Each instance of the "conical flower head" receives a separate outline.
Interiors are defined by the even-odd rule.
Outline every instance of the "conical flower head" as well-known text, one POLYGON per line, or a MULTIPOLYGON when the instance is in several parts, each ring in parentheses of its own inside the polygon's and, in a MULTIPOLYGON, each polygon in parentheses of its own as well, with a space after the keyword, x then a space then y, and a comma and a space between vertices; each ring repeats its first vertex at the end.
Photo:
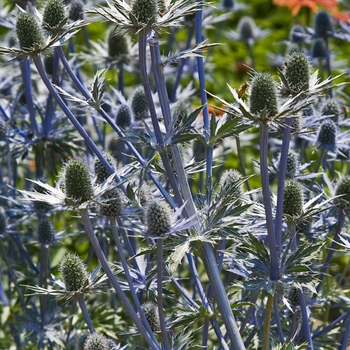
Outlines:
POLYGON ((256 72, 252 78, 250 85, 249 98, 250 112, 256 114, 262 112, 265 108, 268 116, 273 116, 278 113, 277 100, 276 85, 274 80, 270 74, 262 72, 256 72))
MULTIPOLYGON (((94 160, 93 167, 94 165, 94 170, 96 177, 96 183, 101 184, 108 179, 108 178, 111 174, 99 158, 95 157, 94 160)), ((117 168, 117 162, 115 158, 114 158, 112 154, 106 152, 102 152, 104 157, 112 168, 115 169, 117 168)))
POLYGON ((75 350, 84 350, 84 345, 86 340, 90 333, 83 333, 81 334, 76 336, 75 339, 75 350))
POLYGON ((321 148, 333 149, 335 148, 337 129, 336 125, 333 121, 329 120, 323 121, 319 128, 317 138, 317 142, 321 148))
POLYGON ((65 10, 63 2, 60 0, 48 0, 46 3, 44 10, 43 19, 43 23, 44 27, 50 28, 54 28, 58 26, 65 18, 65 10))
POLYGON ((126 35, 122 34, 120 34, 114 31, 110 31, 108 35, 108 56, 114 59, 122 57, 127 57, 129 54, 129 45, 128 40, 126 35))
POLYGON ((159 236, 167 232, 171 229, 172 223, 171 215, 172 217, 172 212, 168 204, 164 201, 154 200, 148 206, 146 212, 146 216, 148 231, 152 236, 159 236))
POLYGON ((244 191, 243 188, 243 184, 241 183, 242 177, 242 176, 238 171, 233 169, 229 169, 229 170, 224 171, 220 179, 220 192, 225 195, 229 195, 230 196, 237 199, 242 197, 244 191))
POLYGON ((139 195, 140 205, 143 206, 144 206, 153 199, 153 196, 150 188, 147 184, 143 184, 141 188, 140 189, 139 195))
POLYGON ((309 88, 310 74, 310 65, 309 61, 307 57, 304 53, 298 52, 294 52, 288 60, 285 66, 284 71, 285 76, 289 84, 289 86, 294 92, 298 93, 309 88))
POLYGON ((89 172, 86 164, 81 161, 77 159, 71 159, 66 165, 64 171, 64 186, 65 192, 67 197, 72 199, 79 204, 81 204, 91 199, 94 193, 89 172))
POLYGON ((84 344, 84 350, 110 350, 108 339, 101 334, 95 332, 95 333, 90 334, 87 338, 84 344))
POLYGON ((311 50, 311 54, 312 58, 324 59, 327 57, 327 53, 326 46, 324 39, 320 38, 318 38, 313 41, 313 42, 311 50))
POLYGON ((158 0, 134 0, 132 4, 132 8, 131 12, 136 18, 140 23, 147 24, 150 20, 152 24, 154 22, 155 22, 158 10, 157 1, 158 0))
POLYGON ((339 103, 334 99, 330 99, 326 101, 322 107, 321 112, 322 116, 323 115, 333 116, 333 120, 336 122, 338 122, 341 112, 339 103))
POLYGON ((88 280, 88 273, 85 265, 79 256, 75 254, 67 253, 60 262, 59 269, 62 279, 65 284, 67 291, 78 291, 85 287, 86 283, 88 280))
POLYGON ((55 231, 53 226, 50 221, 46 218, 44 218, 39 221, 37 232, 38 238, 39 243, 49 245, 54 243, 56 239, 55 238, 55 231))
POLYGON ((290 41, 295 44, 296 43, 302 43, 306 40, 304 39, 305 31, 304 27, 298 24, 292 27, 290 34, 290 41))
POLYGON ((119 127, 124 128, 129 127, 131 124, 132 113, 130 108, 127 104, 123 104, 118 108, 116 116, 116 123, 119 127))
MULTIPOLYGON (((53 206, 50 204, 46 202, 40 201, 33 201, 33 207, 35 211, 39 214, 47 213, 53 209, 53 206)), ((37 183, 35 183, 32 188, 32 191, 43 194, 47 194, 48 193, 46 189, 39 184, 37 183)), ((44 183, 47 183, 47 180, 43 178, 41 178, 40 181, 44 183)))
POLYGON ((254 40, 255 36, 256 26, 254 21, 252 17, 248 16, 243 16, 239 21, 237 30, 239 34, 241 40, 247 43, 251 43, 254 40))
POLYGON ((40 27, 38 23, 30 14, 26 13, 22 13, 17 17, 16 28, 16 32, 19 43, 20 48, 24 50, 37 49, 41 47, 45 42, 43 34, 40 27))
POLYGON ((303 209, 303 194, 302 189, 298 181, 292 180, 290 180, 286 182, 285 186, 283 204, 283 213, 292 216, 298 216, 302 213, 303 209))
POLYGON ((288 151, 287 162, 286 173, 286 177, 291 179, 294 178, 296 173, 299 162, 299 156, 295 151, 291 150, 288 151))
POLYGON ((341 209, 348 209, 350 206, 350 177, 343 177, 338 183, 336 187, 335 193, 336 197, 341 195, 341 197, 335 199, 334 201, 337 206, 341 209))
POLYGON ((115 188, 115 189, 110 190, 105 192, 101 197, 102 201, 104 202, 99 205, 99 212, 101 216, 108 217, 115 217, 120 216, 123 210, 123 204, 121 195, 120 190, 115 188))
POLYGON ((131 98, 131 108, 133 112, 136 119, 139 120, 145 118, 148 114, 148 106, 146 97, 145 92, 143 86, 140 86, 135 89, 131 98))
POLYGON ((84 17, 84 2, 80 0, 72 0, 70 3, 68 14, 68 18, 73 21, 75 21, 82 20, 84 17))
POLYGON ((155 332, 159 332, 160 330, 160 322, 159 318, 158 307, 156 303, 149 301, 150 302, 145 302, 142 306, 143 311, 152 331, 155 332))
POLYGON ((322 10, 317 13, 314 20, 314 27, 315 37, 327 38, 328 36, 333 34, 334 30, 331 17, 330 14, 326 11, 322 10))

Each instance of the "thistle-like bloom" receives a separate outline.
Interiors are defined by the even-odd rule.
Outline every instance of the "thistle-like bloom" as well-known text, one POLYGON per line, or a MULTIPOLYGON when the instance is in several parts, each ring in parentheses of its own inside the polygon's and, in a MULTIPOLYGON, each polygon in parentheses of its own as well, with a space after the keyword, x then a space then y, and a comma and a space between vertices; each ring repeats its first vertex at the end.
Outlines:
MULTIPOLYGON (((96 178, 96 183, 101 184, 107 180, 110 176, 111 174, 103 164, 99 158, 95 157, 94 159, 94 163, 93 165, 96 178)), ((117 160, 110 153, 104 152, 103 155, 112 168, 115 169, 117 168, 117 160)))
POLYGON ((292 180, 291 180, 286 183, 284 192, 283 205, 283 213, 287 215, 289 215, 293 217, 298 216, 302 213, 303 209, 303 193, 300 185, 298 181, 292 180))
POLYGON ((243 189, 242 176, 237 170, 231 169, 230 170, 226 170, 222 175, 220 179, 220 191, 221 195, 227 196, 228 195, 232 197, 233 198, 240 199, 243 195, 244 190, 243 189))
POLYGON ((144 88, 143 86, 138 86, 134 91, 131 97, 131 108, 134 115, 137 120, 143 119, 149 115, 149 111, 145 93, 144 88))
POLYGON ((318 131, 317 138, 318 148, 325 148, 331 150, 335 149, 336 147, 336 143, 337 127, 334 121, 329 120, 325 120, 320 126, 318 131))
POLYGON ((130 126, 132 122, 132 113, 130 108, 127 104, 123 104, 119 106, 116 115, 116 124, 121 128, 126 128, 130 126))
POLYGON ((39 222, 37 231, 38 241, 39 243, 43 244, 50 245, 56 242, 55 230, 54 230, 53 226, 50 221, 46 218, 42 218, 39 222))
POLYGON ((62 0, 48 0, 46 4, 44 9, 43 20, 43 26, 45 29, 52 30, 57 30, 57 28, 60 28, 61 24, 66 17, 65 14, 65 9, 62 0))
POLYGON ((155 0, 133 0, 131 3, 124 0, 113 0, 109 1, 106 1, 108 7, 99 6, 89 11, 91 14, 99 14, 107 20, 117 25, 117 32, 124 33, 135 34, 143 30, 148 31, 154 30, 158 31, 162 28, 172 27, 181 25, 185 15, 192 14, 197 10, 198 2, 194 2, 190 0, 175 1, 165 0, 159 2, 155 0))
POLYGON ((316 14, 314 21, 314 34, 316 38, 324 38, 324 39, 333 34, 334 30, 332 22, 332 19, 329 13, 325 11, 321 11, 316 14))
POLYGON ((335 198, 334 203, 341 209, 349 209, 350 205, 350 177, 345 177, 341 179, 340 179, 336 187, 335 191, 335 195, 337 196, 341 196, 342 197, 335 198))
POLYGON ((96 333, 89 334, 84 343, 84 350, 110 350, 108 339, 101 334, 94 332, 96 333))
POLYGON ((149 301, 142 304, 142 308, 144 312, 146 318, 153 332, 159 332, 160 330, 160 323, 158 309, 158 305, 153 302, 149 301))
POLYGON ((151 236, 159 236, 165 233, 169 232, 172 226, 172 212, 170 206, 164 201, 154 201, 149 203, 146 211, 146 216, 148 231, 151 236))

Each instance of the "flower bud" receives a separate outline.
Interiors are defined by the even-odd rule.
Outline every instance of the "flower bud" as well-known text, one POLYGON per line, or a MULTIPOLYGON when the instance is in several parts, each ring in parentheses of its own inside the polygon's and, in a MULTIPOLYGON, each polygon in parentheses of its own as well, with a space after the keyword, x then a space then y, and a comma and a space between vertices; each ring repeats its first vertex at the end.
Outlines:
POLYGON ((139 120, 145 118, 148 114, 148 106, 146 97, 145 92, 143 86, 140 86, 135 89, 131 98, 131 108, 133 112, 136 119, 139 120))
POLYGON ((123 205, 122 198, 120 192, 120 190, 115 188, 115 189, 110 190, 105 192, 101 197, 102 201, 104 202, 99 205, 99 212, 101 216, 108 217, 116 217, 121 215, 123 209, 123 205))
POLYGON ((159 318, 158 307, 156 303, 149 301, 150 302, 145 302, 142 306, 143 311, 152 331, 155 332, 159 332, 160 330, 160 322, 159 318))
POLYGON ((153 196, 150 188, 147 184, 143 184, 140 189, 139 195, 140 201, 140 205, 144 207, 146 204, 152 200, 153 200, 153 196))
POLYGON ((326 101, 322 107, 321 112, 321 113, 324 117, 325 115, 329 116, 333 116, 333 120, 336 122, 338 122, 341 112, 339 104, 335 99, 330 99, 326 101))
POLYGON ((155 200, 149 204, 146 211, 146 217, 148 229, 149 234, 153 236, 159 236, 169 231, 172 225, 171 218, 172 213, 170 208, 168 204, 164 201, 155 200))
POLYGON ((242 177, 242 176, 237 170, 232 169, 224 171, 220 179, 220 192, 226 195, 228 195, 232 197, 237 199, 242 197, 244 191, 243 188, 243 184, 241 183, 242 177))
POLYGON ((241 40, 247 43, 249 43, 253 41, 255 37, 256 26, 254 20, 249 16, 243 16, 239 21, 237 30, 240 36, 241 40))
POLYGON ((94 332, 96 333, 89 334, 84 344, 84 350, 110 350, 108 339, 101 334, 94 332))
POLYGON ((69 7, 68 17, 71 21, 75 21, 82 20, 84 17, 84 2, 80 0, 72 0, 69 7))
POLYGON ((296 307, 300 305, 300 302, 298 293, 298 289, 294 287, 290 290, 288 297, 288 298, 290 302, 293 307, 296 307))
POLYGON ((295 44, 303 43, 305 41, 304 37, 305 33, 304 27, 298 24, 292 27, 290 34, 290 41, 295 44))
POLYGON ((85 265, 79 256, 73 254, 67 253, 62 259, 59 266, 59 270, 63 281, 65 284, 67 291, 79 291, 84 288, 88 280, 88 273, 85 265))
POLYGON ((82 161, 75 159, 71 159, 66 165, 64 171, 64 185, 66 196, 69 198, 71 198, 81 204, 86 201, 90 200, 93 195, 93 189, 89 172, 87 166, 82 161))
POLYGON ((131 12, 136 18, 140 23, 147 24, 151 19, 153 23, 154 22, 156 18, 158 9, 157 8, 157 0, 134 0, 132 5, 132 9, 131 12))
POLYGON ((291 150, 288 151, 287 161, 286 174, 286 178, 290 178, 290 179, 294 178, 296 173, 299 162, 299 156, 295 151, 291 150))
MULTIPOLYGON (((96 183, 101 184, 108 179, 108 178, 111 174, 104 165, 99 158, 95 157, 93 167, 94 165, 94 170, 96 177, 96 183)), ((117 169, 117 162, 115 158, 109 153, 105 152, 103 152, 103 156, 113 169, 117 169)))
POLYGON ((324 121, 323 121, 319 128, 317 138, 317 142, 322 148, 333 149, 335 148, 335 145, 337 130, 336 124, 332 121, 330 120, 326 120, 324 121))
POLYGON ((324 59, 327 57, 327 53, 326 46, 324 39, 320 38, 318 38, 313 41, 313 42, 311 50, 311 54, 312 58, 324 59))
POLYGON ((128 105, 124 104, 120 106, 119 105, 116 116, 116 123, 119 127, 124 128, 126 128, 130 126, 131 124, 131 119, 132 115, 131 110, 128 105))
POLYGON ((44 27, 53 28, 57 27, 65 18, 65 10, 63 2, 60 0, 48 0, 46 3, 44 10, 43 17, 43 23, 44 27))
POLYGON ((44 37, 40 27, 36 20, 28 13, 22 13, 17 17, 16 28, 16 32, 19 43, 21 49, 27 50, 40 47, 44 44, 44 37))
MULTIPOLYGON (((42 201, 33 201, 33 207, 35 211, 39 214, 43 214, 47 213, 53 209, 52 205, 46 202, 42 201)), ((36 183, 35 183, 32 188, 32 191, 43 194, 47 194, 47 192, 45 188, 40 185, 36 183)), ((44 183, 47 183, 47 180, 43 178, 39 180, 44 183)))
POLYGON ((287 80, 289 84, 289 86, 293 91, 297 93, 309 88, 310 72, 310 65, 309 61, 307 57, 304 53, 298 52, 294 52, 288 60, 284 69, 284 73, 287 80))
POLYGON ((340 179, 336 187, 335 194, 335 196, 340 196, 341 194, 341 197, 335 199, 334 201, 337 206, 341 209, 348 209, 350 206, 350 177, 345 177, 341 179, 340 179))
POLYGON ((327 38, 328 36, 333 34, 334 30, 331 17, 327 11, 322 10, 317 13, 314 20, 314 25, 315 37, 327 38))
POLYGON ((75 350, 84 350, 84 344, 86 340, 90 333, 87 333, 87 332, 76 336, 75 339, 75 350))
POLYGON ((269 73, 265 73, 257 72, 253 77, 250 86, 249 100, 250 108, 250 113, 260 113, 266 108, 268 115, 272 116, 278 114, 276 88, 275 81, 269 73))
POLYGON ((119 34, 113 31, 110 31, 108 35, 108 55, 113 59, 119 58, 124 56, 124 57, 129 55, 129 44, 126 35, 122 34, 119 34))
POLYGON ((44 244, 50 245, 54 243, 56 241, 55 232, 53 226, 47 218, 44 218, 39 221, 37 233, 39 243, 44 244))
POLYGON ((292 216, 297 216, 301 214, 303 210, 303 195, 300 183, 294 180, 290 180, 286 182, 285 186, 283 204, 283 213, 292 216))

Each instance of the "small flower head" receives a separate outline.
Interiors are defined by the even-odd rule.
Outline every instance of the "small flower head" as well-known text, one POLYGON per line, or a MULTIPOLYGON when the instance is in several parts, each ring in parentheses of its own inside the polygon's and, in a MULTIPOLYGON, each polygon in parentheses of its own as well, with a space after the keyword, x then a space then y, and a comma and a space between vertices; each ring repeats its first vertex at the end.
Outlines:
POLYGON ((81 334, 76 336, 75 339, 75 350, 84 350, 84 345, 86 340, 90 333, 83 333, 81 334))
MULTIPOLYGON (((96 183, 101 184, 108 179, 108 178, 111 174, 104 165, 99 158, 95 157, 93 166, 96 177, 96 183)), ((105 152, 103 154, 104 157, 113 169, 117 169, 117 163, 116 159, 109 153, 105 152)))
POLYGON ((86 164, 81 161, 77 159, 72 159, 65 165, 64 172, 64 186, 65 192, 67 197, 72 199, 78 203, 76 204, 81 204, 91 199, 94 193, 89 172, 86 164))
POLYGON ((4 213, 0 210, 0 237, 4 235, 6 232, 7 228, 6 217, 4 213))
POLYGON ((110 350, 108 339, 101 334, 94 332, 96 333, 89 334, 84 344, 84 350, 110 350))
POLYGON ((132 112, 133 112, 136 119, 139 120, 145 118, 148 114, 148 106, 145 93, 143 86, 138 86, 134 91, 131 98, 131 106, 132 112))
POLYGON ((157 14, 158 8, 157 4, 157 0, 133 0, 131 13, 133 14, 140 23, 146 24, 155 22, 157 14))
POLYGON ((294 287, 290 290, 288 297, 290 303, 294 308, 299 306, 300 305, 300 301, 298 293, 298 289, 294 287))
POLYGON ((303 43, 305 40, 305 31, 304 27, 298 24, 293 26, 290 32, 290 41, 295 44, 303 43))
POLYGON ((315 37, 320 38, 327 38, 328 36, 333 34, 334 30, 331 17, 329 13, 326 11, 322 10, 317 13, 314 20, 314 25, 315 37))
POLYGON ((307 57, 304 53, 298 52, 294 52, 288 60, 285 66, 284 70, 284 74, 288 82, 290 88, 296 93, 300 92, 309 88, 310 74, 310 65, 309 61, 307 57))
POLYGON ((101 197, 103 201, 99 206, 99 213, 101 216, 108 217, 116 217, 121 215, 123 208, 123 203, 121 194, 119 189, 114 188, 114 189, 106 191, 101 197))
POLYGON ((158 310, 158 306, 154 302, 148 301, 150 302, 145 302, 142 306, 143 311, 152 331, 155 332, 159 332, 160 330, 160 323, 158 310))
POLYGON ((43 26, 48 29, 57 28, 65 18, 65 10, 63 2, 60 0, 48 0, 46 3, 44 10, 43 17, 43 26))
POLYGON ((70 3, 68 14, 68 18, 73 21, 75 21, 82 20, 84 17, 84 2, 80 0, 72 0, 70 3))
POLYGON ((350 206, 350 177, 345 177, 340 180, 339 181, 337 185, 335 190, 335 194, 336 196, 340 196, 341 194, 341 197, 335 199, 334 201, 337 206, 341 209, 348 209, 350 206))
POLYGON ((124 63, 128 63, 129 59, 130 49, 129 45, 128 38, 126 35, 118 33, 114 31, 110 31, 108 35, 108 56, 114 60, 116 60, 119 62, 124 63))
POLYGON ((341 111, 339 103, 334 99, 328 99, 323 105, 321 109, 321 114, 327 116, 333 116, 333 120, 337 123, 341 114, 341 111))
POLYGON ((336 126, 335 122, 331 120, 326 120, 324 121, 323 121, 319 128, 317 136, 317 142, 319 146, 319 148, 326 148, 331 150, 335 148, 336 144, 337 127, 336 126))
POLYGON ((255 36, 256 26, 254 21, 252 17, 248 16, 243 16, 239 21, 237 30, 239 34, 241 40, 247 43, 252 43, 254 40, 255 36))
POLYGON ((311 54, 312 58, 323 59, 324 59, 327 57, 327 53, 326 46, 325 42, 323 38, 318 38, 313 41, 313 42, 311 50, 311 54))
POLYGON ((250 85, 249 97, 250 111, 252 113, 257 114, 261 112, 266 109, 268 115, 272 116, 276 115, 278 111, 277 102, 276 85, 274 80, 269 73, 264 73, 258 72, 253 75, 250 85))
POLYGON ((168 204, 164 201, 154 200, 148 206, 146 212, 146 218, 148 229, 149 234, 152 236, 159 236, 167 232, 171 229, 172 225, 172 212, 168 204))
POLYGON ((16 28, 16 32, 19 43, 20 48, 24 50, 37 50, 44 45, 45 40, 42 32, 40 27, 38 23, 34 17, 27 13, 22 13, 17 17, 16 28))
POLYGON ((53 226, 47 218, 44 218, 39 221, 37 232, 38 238, 39 243, 44 244, 50 245, 54 243, 56 240, 54 227, 53 226))
POLYGON ((120 105, 117 111, 116 118, 116 123, 119 127, 124 128, 126 128, 130 126, 131 125, 132 117, 132 113, 130 108, 127 104, 124 104, 120 105))
POLYGON ((67 291, 72 291, 77 292, 84 288, 88 280, 88 274, 87 269, 80 257, 74 254, 67 253, 61 260, 59 265, 59 269, 62 279, 65 284, 67 291))
POLYGON ((299 156, 295 151, 291 150, 288 151, 287 161, 286 174, 286 178, 292 179, 295 177, 296 173, 299 163, 299 156))
POLYGON ((298 181, 292 180, 290 180, 286 182, 285 186, 283 204, 283 213, 289 215, 293 217, 298 216, 302 214, 303 208, 303 194, 302 189, 298 181))
POLYGON ((139 195, 140 205, 144 207, 149 202, 154 199, 150 188, 147 184, 143 184, 140 189, 139 195))
MULTIPOLYGON (((42 214, 47 213, 53 209, 52 205, 51 205, 48 203, 41 201, 33 201, 33 207, 36 212, 40 214, 42 214)), ((41 186, 37 183, 35 183, 32 188, 32 191, 43 194, 46 194, 47 192, 44 187, 41 186)), ((41 182, 46 183, 47 183, 46 179, 40 179, 41 182)))
POLYGON ((242 176, 237 170, 231 169, 230 170, 226 170, 222 175, 220 179, 220 192, 226 195, 230 195, 234 198, 238 199, 242 197, 244 191, 243 188, 242 180, 242 176))
POLYGON ((308 217, 310 218, 306 218, 301 221, 297 223, 296 228, 297 232, 304 235, 308 237, 311 237, 311 230, 313 222, 312 218, 308 217))

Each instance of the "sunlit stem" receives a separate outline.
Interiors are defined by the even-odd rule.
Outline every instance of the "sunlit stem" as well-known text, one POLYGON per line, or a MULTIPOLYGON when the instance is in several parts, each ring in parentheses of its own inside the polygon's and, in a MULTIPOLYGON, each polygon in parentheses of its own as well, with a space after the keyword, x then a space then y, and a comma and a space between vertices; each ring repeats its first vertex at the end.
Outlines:
POLYGON ((95 331, 94 327, 93 325, 89 314, 87 308, 84 298, 84 295, 81 293, 77 295, 77 300, 79 304, 81 310, 85 321, 87 325, 90 332, 90 333, 94 333, 95 331))
POLYGON ((269 350, 270 328, 271 318, 273 307, 274 299, 274 295, 268 294, 267 304, 266 304, 264 321, 263 332, 262 346, 262 350, 269 350))

